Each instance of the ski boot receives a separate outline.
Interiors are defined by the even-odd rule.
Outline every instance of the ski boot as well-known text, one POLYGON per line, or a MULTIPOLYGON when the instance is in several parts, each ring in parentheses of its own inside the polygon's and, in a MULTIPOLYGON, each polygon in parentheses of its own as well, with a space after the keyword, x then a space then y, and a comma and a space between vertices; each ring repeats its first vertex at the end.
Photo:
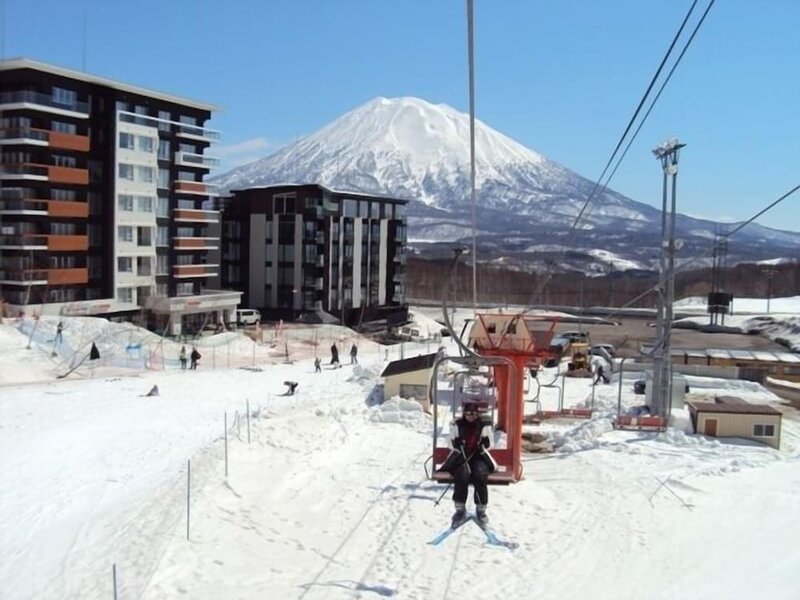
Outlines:
POLYGON ((464 503, 455 503, 456 510, 452 517, 451 524, 451 528, 455 529, 464 523, 468 519, 467 515, 466 508, 464 503))
POLYGON ((486 512, 486 505, 482 505, 478 504, 476 507, 476 515, 475 519, 478 524, 482 527, 488 526, 489 522, 488 516, 486 512))

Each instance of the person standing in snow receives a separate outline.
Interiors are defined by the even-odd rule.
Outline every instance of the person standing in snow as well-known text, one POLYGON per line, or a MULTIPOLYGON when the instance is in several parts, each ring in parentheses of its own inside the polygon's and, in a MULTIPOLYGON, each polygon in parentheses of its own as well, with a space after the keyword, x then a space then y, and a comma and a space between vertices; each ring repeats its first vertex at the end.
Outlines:
POLYGON ((488 475, 497 469, 497 465, 488 450, 491 446, 492 432, 491 424, 484 422, 481 418, 481 405, 476 402, 465 401, 462 406, 462 416, 452 423, 450 437, 454 451, 461 454, 460 464, 452 472, 454 479, 454 490, 453 499, 455 506, 455 512, 452 518, 452 526, 457 526, 467 518, 466 505, 469 484, 473 484, 476 509, 476 521, 481 525, 488 525, 488 517, 486 513, 488 501, 488 475))
POLYGON ((334 366, 334 367, 339 366, 339 362, 338 349, 335 342, 331 346, 331 360, 330 364, 334 366))
POLYGON ((185 346, 182 346, 182 347, 180 351, 179 358, 182 370, 186 370, 187 362, 187 355, 185 346))
POLYGON ((357 355, 358 354, 358 350, 357 346, 354 341, 351 347, 350 352, 351 364, 358 364, 357 355))
POLYGON ((321 359, 317 356, 314 361, 315 372, 320 372, 322 371, 321 366, 321 359))
POLYGON ((605 376, 605 361, 601 358, 595 355, 592 359, 591 364, 595 373, 595 377, 592 385, 596 385, 598 383, 602 380, 602 381, 607 384, 611 381, 606 374, 605 376))
POLYGON ((63 322, 59 321, 57 325, 55 339, 55 343, 56 345, 60 344, 63 340, 63 322))
POLYGON ((197 363, 201 357, 201 355, 194 346, 192 349, 190 356, 191 363, 190 368, 192 370, 196 370, 197 366, 197 363))

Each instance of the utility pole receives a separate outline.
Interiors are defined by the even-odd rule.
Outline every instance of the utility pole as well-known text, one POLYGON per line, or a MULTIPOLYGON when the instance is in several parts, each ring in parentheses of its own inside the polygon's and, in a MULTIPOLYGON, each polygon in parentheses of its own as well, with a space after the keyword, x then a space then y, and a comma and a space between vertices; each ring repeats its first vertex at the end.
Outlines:
POLYGON ((761 271, 767 276, 767 303, 766 310, 767 314, 770 314, 770 304, 772 292, 772 282, 774 277, 776 273, 776 269, 772 266, 761 271))
POLYGON ((674 261, 676 249, 675 237, 676 189, 679 153, 684 146, 674 137, 653 149, 653 153, 661 163, 663 172, 662 195, 662 228, 659 283, 658 288, 658 310, 656 328, 656 341, 653 359, 654 359, 652 401, 653 407, 658 415, 669 417, 671 410, 672 388, 671 329, 673 317, 674 289, 674 261), (668 189, 671 177, 671 203, 668 217, 667 212, 668 189))

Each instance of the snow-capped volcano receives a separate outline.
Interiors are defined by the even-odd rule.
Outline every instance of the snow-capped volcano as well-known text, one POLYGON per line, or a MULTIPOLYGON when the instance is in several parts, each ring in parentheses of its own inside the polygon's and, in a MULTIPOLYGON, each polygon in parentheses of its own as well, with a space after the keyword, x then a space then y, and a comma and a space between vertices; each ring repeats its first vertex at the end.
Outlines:
MULTIPOLYGON (((441 103, 437 105, 412 97, 389 99, 381 97, 371 100, 309 136, 285 147, 265 158, 240 167, 213 179, 224 191, 281 183, 318 183, 333 188, 409 199, 409 237, 419 249, 428 245, 424 240, 453 241, 471 235, 469 132, 469 116, 441 103)), ((531 250, 533 245, 564 246, 585 256, 577 262, 584 268, 596 262, 602 270, 602 254, 588 254, 588 250, 600 248, 648 269, 656 263, 661 211, 608 189, 596 195, 580 223, 580 235, 565 237, 595 184, 476 120, 476 183, 480 241, 484 257, 513 265, 535 267, 534 255, 544 258, 546 253, 531 250)), ((732 260, 792 256, 800 253, 800 235, 751 225, 740 233, 732 260)), ((723 232, 717 223, 679 216, 676 224, 687 252, 709 246, 715 235, 723 232)))

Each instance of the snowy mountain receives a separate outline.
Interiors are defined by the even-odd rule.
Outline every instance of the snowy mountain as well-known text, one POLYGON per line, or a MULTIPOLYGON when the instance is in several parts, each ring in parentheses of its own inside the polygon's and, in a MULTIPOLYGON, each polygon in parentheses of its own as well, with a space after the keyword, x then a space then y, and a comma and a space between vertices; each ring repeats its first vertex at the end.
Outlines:
MULTIPOLYGON (((409 199, 409 239, 418 252, 437 253, 437 246, 471 236, 469 144, 469 116, 448 106, 408 97, 395 99, 377 98, 355 109, 311 135, 288 146, 267 157, 235 169, 213 179, 224 191, 281 183, 320 183, 329 187, 409 199)), ((597 194, 581 220, 578 235, 566 235, 595 183, 519 144, 476 119, 476 178, 480 253, 483 258, 522 268, 536 267, 556 256, 569 266, 606 271, 609 256, 619 257, 615 268, 653 268, 658 254, 657 238, 660 230, 660 211, 610 190, 597 194), (571 250, 572 260, 563 261, 562 248, 571 250), (542 244, 551 250, 541 251, 542 244)), ((750 225, 734 237, 729 247, 731 262, 795 256, 800 252, 800 234, 750 225)), ((715 235, 724 232, 718 223, 680 216, 677 225, 679 235, 684 241, 684 256, 695 256, 710 249, 715 235)))

